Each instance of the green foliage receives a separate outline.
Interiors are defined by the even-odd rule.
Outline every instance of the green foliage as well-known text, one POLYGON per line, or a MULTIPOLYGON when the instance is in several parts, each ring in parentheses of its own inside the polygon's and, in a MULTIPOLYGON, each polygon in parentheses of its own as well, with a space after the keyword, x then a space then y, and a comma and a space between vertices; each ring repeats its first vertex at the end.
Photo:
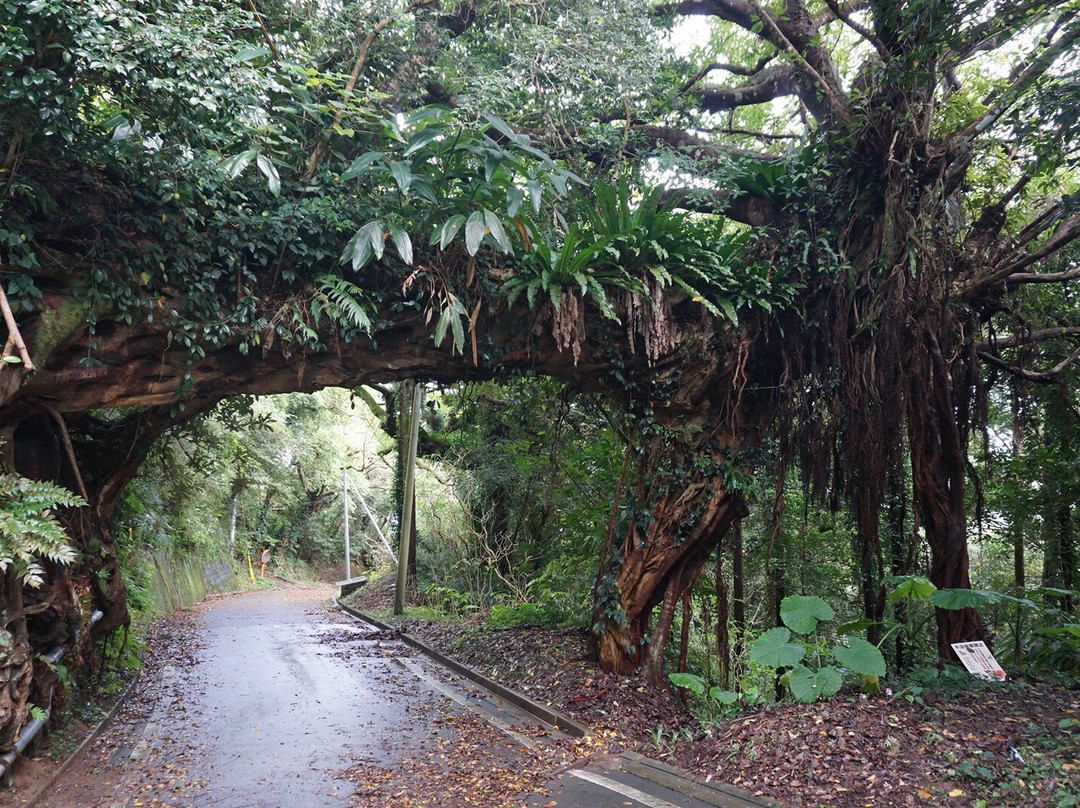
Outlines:
POLYGON ((765 632, 756 640, 750 650, 750 660, 757 664, 775 668, 788 667, 795 665, 801 661, 806 653, 806 649, 802 644, 791 642, 792 633, 789 629, 782 627, 776 627, 765 632))
POLYGON ((1075 616, 1056 605, 1056 601, 1077 597, 1076 591, 1038 587, 1016 594, 974 589, 938 589, 923 576, 895 576, 887 580, 894 585, 886 599, 891 603, 907 603, 906 621, 886 620, 887 635, 899 633, 909 639, 917 638, 933 615, 932 607, 943 609, 977 608, 988 616, 1002 622, 1015 621, 1014 631, 1022 633, 1022 640, 1016 637, 1023 663, 1041 671, 1073 672, 1080 669, 1080 629, 1076 629, 1075 616), (922 612, 916 607, 925 603, 922 612))
POLYGON ((835 667, 828 666, 813 670, 803 665, 797 665, 784 677, 795 700, 805 703, 810 703, 833 696, 839 691, 842 684, 842 678, 839 671, 835 667))
POLYGON ((621 444, 595 403, 548 379, 519 378, 504 382, 463 385, 445 391, 433 403, 445 448, 438 458, 454 486, 440 488, 439 517, 428 533, 421 535, 417 569, 422 584, 456 589, 473 608, 509 614, 519 605, 542 623, 584 623, 589 612, 591 587, 595 573, 595 554, 617 475, 621 444))
POLYGON ((491 628, 512 628, 550 626, 555 625, 558 621, 557 615, 548 610, 541 604, 527 602, 513 605, 493 604, 487 620, 487 626, 491 628))
POLYGON ((43 558, 61 564, 71 564, 77 557, 77 552, 69 543, 53 512, 55 507, 77 507, 85 504, 81 498, 62 488, 47 482, 33 481, 13 473, 0 473, 0 572, 13 569, 19 580, 32 587, 38 587, 43 583, 45 573, 40 563, 43 558))
POLYGON ((864 639, 856 637, 847 639, 847 646, 838 645, 833 647, 832 651, 833 655, 840 664, 857 675, 882 677, 886 675, 886 664, 883 656, 878 648, 864 639))
MULTIPOLYGON (((838 692, 842 684, 841 671, 834 666, 820 664, 821 650, 815 641, 808 645, 791 641, 792 635, 788 628, 778 627, 764 632, 752 645, 749 656, 754 663, 772 668, 791 668, 781 678, 797 701, 810 702, 829 697, 838 692), (801 663, 809 652, 819 661, 812 667, 801 663)), ((831 653, 838 663, 855 676, 865 677, 880 677, 886 674, 886 661, 877 647, 863 639, 849 638, 847 646, 835 645, 831 653)), ((786 597, 781 603, 781 616, 785 623, 803 633, 817 633, 820 622, 833 619, 833 610, 819 597, 794 595, 786 597)))
POLYGON ((796 287, 783 281, 771 268, 746 261, 747 233, 727 232, 728 224, 722 217, 694 215, 673 209, 672 202, 664 202, 664 186, 653 186, 638 192, 624 178, 616 185, 600 182, 595 185, 592 199, 579 192, 567 200, 584 221, 572 221, 556 246, 549 235, 537 238, 512 278, 502 287, 510 305, 524 292, 529 306, 534 308, 539 297, 548 298, 557 310, 566 290, 591 301, 605 318, 618 319, 610 295, 623 290, 660 305, 659 296, 668 288, 702 306, 711 314, 738 324, 738 309, 745 307, 767 310, 790 301, 796 287))
POLYGON ((792 631, 802 634, 810 634, 816 631, 819 622, 834 620, 835 615, 831 607, 821 598, 813 596, 790 595, 781 602, 781 619, 792 631))

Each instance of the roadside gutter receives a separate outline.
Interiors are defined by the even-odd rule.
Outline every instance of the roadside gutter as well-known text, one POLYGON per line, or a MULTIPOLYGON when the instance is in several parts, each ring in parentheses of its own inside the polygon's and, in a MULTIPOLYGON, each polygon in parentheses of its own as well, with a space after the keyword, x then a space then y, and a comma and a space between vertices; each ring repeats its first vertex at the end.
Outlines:
POLYGON ((550 707, 512 690, 492 679, 426 645, 405 632, 381 622, 350 607, 335 599, 338 606, 348 614, 381 630, 397 634, 403 642, 448 668, 472 681, 547 724, 573 737, 580 738, 589 735, 591 731, 587 726, 557 711, 550 707))

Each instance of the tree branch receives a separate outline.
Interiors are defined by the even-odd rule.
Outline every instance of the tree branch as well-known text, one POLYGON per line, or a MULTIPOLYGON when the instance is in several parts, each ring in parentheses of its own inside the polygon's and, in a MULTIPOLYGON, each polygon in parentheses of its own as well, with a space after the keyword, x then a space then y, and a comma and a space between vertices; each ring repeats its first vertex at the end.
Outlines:
POLYGON ((984 132, 1000 119, 1032 83, 1044 74, 1058 57, 1070 51, 1075 43, 1080 39, 1080 26, 1076 26, 1051 43, 1046 41, 1037 45, 1035 51, 1028 61, 1020 63, 1012 72, 1009 85, 995 100, 992 95, 983 102, 990 108, 980 118, 972 120, 954 136, 963 139, 968 139, 984 132), (1039 48, 1046 48, 1041 54, 1037 52, 1039 48))
POLYGON ((1053 255, 1080 236, 1080 214, 1075 214, 1060 223, 1055 231, 1040 248, 1011 263, 992 271, 980 278, 976 278, 961 286, 961 294, 966 296, 977 293, 1053 255))
POLYGON ((770 200, 745 193, 735 195, 727 191, 720 190, 709 192, 698 189, 685 189, 675 188, 667 191, 664 198, 673 200, 675 205, 681 209, 704 213, 721 215, 733 221, 757 227, 776 225, 783 219, 783 212, 770 200))
POLYGON ((883 61, 888 62, 891 57, 889 50, 881 39, 870 29, 856 22, 851 15, 852 11, 865 7, 865 3, 856 4, 846 9, 841 8, 835 0, 826 0, 827 5, 835 17, 861 36, 873 46, 883 61))
POLYGON ((8 333, 7 338, 0 361, 5 360, 13 346, 17 350, 21 363, 21 372, 28 373, 35 371, 35 367, 28 352, 26 345, 17 324, 2 284, 0 284, 0 308, 8 333))
MULTIPOLYGON (((850 122, 850 110, 837 92, 837 88, 824 77, 805 57, 788 34, 773 17, 754 0, 747 1, 771 35, 768 40, 786 53, 800 73, 806 76, 822 93, 827 103, 827 108, 842 122, 850 122)), ((811 110, 819 105, 815 94, 799 95, 811 110)), ((803 32, 804 36, 799 38, 810 39, 817 33, 816 29, 803 32)), ((791 18, 795 3, 789 3, 787 7, 787 17, 791 18)), ((802 12, 809 23, 809 18, 804 7, 800 4, 796 7, 802 12)))
POLYGON ((1080 278, 1080 268, 1062 272, 1041 274, 1039 273, 1019 273, 1012 275, 1005 281, 1008 286, 1032 283, 1057 283, 1064 282, 1080 278))
MULTIPOLYGON (((324 131, 309 158, 301 178, 301 183, 307 183, 313 178, 328 149, 332 133, 340 124, 343 118, 346 104, 351 96, 368 57, 371 47, 378 35, 397 18, 398 14, 390 14, 377 21, 373 28, 363 41, 352 70, 344 88, 342 102, 336 105, 333 121, 324 131)), ((406 7, 403 13, 409 13, 433 4, 436 0, 417 0, 406 7)))
POLYGON ((1080 336, 1080 327, 1068 326, 1063 326, 1038 330, 1025 335, 1014 335, 991 339, 976 344, 976 351, 986 351, 1005 348, 1019 347, 1041 343, 1068 336, 1080 336))
POLYGON ((45 410, 56 424, 59 430, 62 443, 75 480, 79 495, 89 504, 90 498, 81 473, 69 432, 63 417, 57 410, 50 406, 44 405, 45 410))
POLYGON ((728 88, 704 88, 698 92, 702 107, 707 112, 722 112, 745 106, 766 103, 780 97, 798 95, 796 80, 797 72, 792 65, 777 65, 760 71, 755 82, 740 86, 728 88))
POLYGON ((1080 346, 1067 357, 1049 370, 1044 372, 1030 371, 1010 364, 988 352, 977 351, 979 358, 1025 380, 1040 383, 1052 383, 1057 381, 1060 374, 1066 369, 1080 360, 1080 346))
POLYGON ((993 239, 997 237, 1006 221, 1006 212, 1008 205, 1024 190, 1034 175, 1031 171, 1023 175, 998 201, 985 207, 980 216, 965 239, 965 247, 973 251, 979 252, 987 247, 993 239))
POLYGON ((280 55, 270 34, 263 18, 256 6, 254 0, 247 0, 250 8, 258 23, 262 33, 263 38, 273 56, 275 61, 280 61, 280 55))
POLYGON ((720 70, 736 75, 749 76, 757 75, 774 59, 776 54, 774 53, 760 59, 753 67, 746 67, 729 63, 713 62, 700 70, 680 87, 679 93, 685 93, 697 84, 704 76, 713 71, 720 70))

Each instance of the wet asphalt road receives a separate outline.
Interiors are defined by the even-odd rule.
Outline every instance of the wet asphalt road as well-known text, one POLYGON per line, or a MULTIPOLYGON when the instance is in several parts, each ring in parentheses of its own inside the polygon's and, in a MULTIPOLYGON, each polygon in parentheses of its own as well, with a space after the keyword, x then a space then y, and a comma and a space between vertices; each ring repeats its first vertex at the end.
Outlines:
POLYGON ((706 804, 625 774, 609 760, 588 763, 580 746, 414 652, 396 639, 341 613, 331 603, 331 589, 291 587, 221 598, 201 607, 193 636, 176 637, 176 657, 146 674, 124 711, 57 787, 37 804, 51 808, 152 808, 156 806, 220 806, 226 808, 361 806, 465 806, 474 796, 499 797, 507 805, 612 808, 644 805, 653 808, 701 808, 706 804))

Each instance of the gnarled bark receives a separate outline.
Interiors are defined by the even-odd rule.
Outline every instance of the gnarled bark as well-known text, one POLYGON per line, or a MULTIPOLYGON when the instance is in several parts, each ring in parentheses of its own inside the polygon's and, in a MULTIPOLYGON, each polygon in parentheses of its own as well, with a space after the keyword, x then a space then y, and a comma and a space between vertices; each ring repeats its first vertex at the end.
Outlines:
POLYGON ((721 544, 732 524, 747 514, 738 479, 748 467, 747 450, 756 444, 776 413, 776 399, 767 392, 775 388, 777 364, 749 356, 746 340, 732 350, 699 354, 707 360, 685 358, 675 393, 668 389, 666 401, 671 402, 644 431, 649 435, 638 449, 631 487, 620 504, 621 514, 613 526, 612 540, 603 553, 595 587, 591 643, 603 669, 629 675, 643 667, 651 684, 663 685, 663 657, 677 604, 715 548, 721 544), (655 607, 662 604, 654 625, 650 625, 655 607))

